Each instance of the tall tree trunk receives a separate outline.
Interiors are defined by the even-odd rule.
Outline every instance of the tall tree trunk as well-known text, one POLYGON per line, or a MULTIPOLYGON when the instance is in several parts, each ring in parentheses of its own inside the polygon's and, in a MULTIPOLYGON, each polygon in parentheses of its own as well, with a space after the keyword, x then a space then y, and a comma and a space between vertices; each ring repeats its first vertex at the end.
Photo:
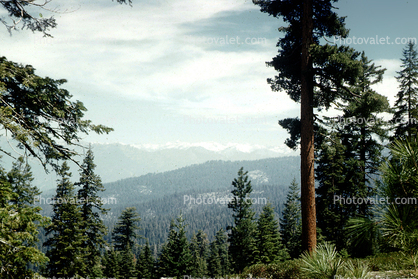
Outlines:
POLYGON ((316 248, 316 217, 315 194, 314 161, 314 145, 313 112, 313 84, 312 61, 309 52, 310 46, 313 41, 313 22, 312 18, 313 14, 312 0, 302 0, 303 15, 302 16, 302 50, 301 73, 301 184, 302 242, 302 249, 311 252, 316 248))

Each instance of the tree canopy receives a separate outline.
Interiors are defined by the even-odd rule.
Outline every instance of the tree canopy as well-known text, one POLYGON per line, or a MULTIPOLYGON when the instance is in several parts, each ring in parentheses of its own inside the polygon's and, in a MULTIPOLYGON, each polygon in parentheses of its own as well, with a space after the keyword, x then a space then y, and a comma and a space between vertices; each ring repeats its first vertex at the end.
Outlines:
MULTIPOLYGON (((35 74, 35 68, 30 65, 22 65, 8 60, 4 57, 0 57, 0 125, 4 130, 5 135, 17 141, 18 147, 39 160, 45 166, 50 165, 57 169, 56 160, 62 159, 75 161, 72 157, 78 153, 67 146, 79 145, 80 133, 87 134, 91 131, 101 134, 108 133, 114 129, 101 125, 95 125, 89 120, 83 119, 86 109, 81 101, 71 101, 72 96, 69 91, 60 87, 66 82, 65 78, 56 80, 48 77, 41 77, 35 74)), ((12 155, 0 148, 0 150, 10 156, 12 155)))

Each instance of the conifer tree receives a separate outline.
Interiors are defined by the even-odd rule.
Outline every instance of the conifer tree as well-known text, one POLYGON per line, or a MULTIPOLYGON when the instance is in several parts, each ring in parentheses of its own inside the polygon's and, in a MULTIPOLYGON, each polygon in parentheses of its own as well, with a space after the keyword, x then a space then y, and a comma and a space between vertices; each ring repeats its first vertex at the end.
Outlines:
POLYGON ((30 263, 36 265, 46 263, 48 259, 36 246, 38 239, 38 229, 46 225, 48 219, 40 214, 41 208, 34 206, 35 201, 34 199, 35 195, 39 195, 39 191, 36 187, 31 185, 32 178, 32 174, 28 165, 24 164, 23 158, 19 158, 13 165, 12 170, 6 175, 3 169, 0 167, 0 218, 1 222, 0 231, 0 278, 17 278, 34 277, 34 272, 27 267, 30 263))
POLYGON ((213 278, 217 278, 222 276, 222 270, 221 259, 219 255, 219 247, 216 241, 213 241, 210 245, 210 252, 208 260, 208 272, 210 277, 213 278))
POLYGON ((210 245, 210 252, 208 260, 208 271, 211 277, 215 277, 224 276, 230 274, 230 267, 228 251, 228 238, 225 230, 221 228, 216 234, 214 239, 210 245))
POLYGON ((41 193, 37 187, 32 185, 33 178, 31 168, 29 164, 25 163, 24 157, 19 157, 16 162, 13 163, 11 171, 7 175, 7 179, 12 186, 13 192, 17 194, 17 198, 11 201, 12 203, 17 205, 21 207, 25 205, 33 205, 36 196, 39 196, 41 193))
POLYGON ((301 102, 301 117, 281 120, 280 125, 292 134, 286 142, 290 148, 297 148, 300 139, 301 157, 301 198, 302 220, 302 237, 303 249, 311 251, 316 247, 315 176, 314 174, 314 127, 317 117, 314 116, 314 109, 328 109, 336 100, 348 100, 354 96, 348 85, 354 84, 361 71, 360 63, 356 60, 359 54, 349 47, 325 44, 321 46, 322 39, 333 36, 345 38, 348 34, 343 18, 338 16, 333 10, 333 3, 337 0, 327 0, 321 1, 307 0, 303 1, 253 0, 255 4, 261 6, 261 11, 276 17, 281 17, 288 25, 279 29, 286 35, 278 41, 279 53, 268 65, 273 67, 280 73, 273 79, 267 79, 273 91, 285 91, 296 102, 301 102))
POLYGON ((82 246, 85 250, 86 273, 81 275, 84 277, 102 277, 99 266, 101 257, 100 249, 104 247, 105 243, 104 236, 106 233, 106 228, 99 214, 106 214, 107 210, 103 208, 103 204, 101 199, 98 195, 98 192, 105 190, 102 184, 99 176, 94 173, 95 165, 93 161, 94 157, 92 150, 89 149, 83 162, 79 182, 75 184, 80 188, 78 191, 78 200, 80 204, 81 213, 83 222, 80 227, 86 239, 82 246))
POLYGON ((132 251, 132 249, 129 245, 124 249, 126 250, 121 251, 121 257, 119 269, 119 276, 122 278, 130 279, 132 277, 136 276, 136 272, 134 260, 134 255, 132 251))
POLYGON ((179 277, 186 275, 190 275, 191 267, 191 257, 189 243, 186 237, 186 233, 183 216, 178 216, 176 224, 173 219, 170 224, 170 228, 169 235, 167 241, 163 246, 162 251, 159 257, 158 262, 158 272, 160 277, 179 277))
POLYGON ((257 236, 258 262, 266 264, 275 263, 286 260, 289 256, 286 249, 281 242, 281 238, 279 230, 279 226, 277 221, 274 217, 274 211, 271 203, 264 206, 257 223, 257 230, 258 228, 257 236))
POLYGON ((418 56, 414 41, 410 41, 407 46, 403 51, 402 66, 401 64, 402 70, 396 73, 399 75, 396 78, 400 85, 400 89, 397 95, 397 99, 395 103, 395 110, 393 118, 395 137, 413 137, 417 135, 418 117, 418 56))
POLYGON ((317 190, 318 195, 317 200, 318 226, 324 233, 327 240, 335 242, 338 249, 346 248, 346 238, 344 234, 345 224, 355 211, 353 204, 348 205, 335 202, 334 198, 344 198, 351 197, 351 192, 344 186, 348 185, 346 181, 347 176, 346 172, 349 168, 346 164, 347 158, 345 157, 346 151, 346 147, 342 143, 339 132, 332 131, 324 139, 321 145, 317 150, 317 155, 318 161, 316 173, 317 179, 319 186, 317 190))
POLYGON ((191 241, 190 245, 190 249, 192 260, 192 266, 191 275, 194 277, 198 277, 200 278, 206 276, 208 271, 207 268, 208 244, 207 235, 203 231, 199 230, 198 233, 193 235, 191 241))
POLYGON ((123 210, 121 216, 117 219, 119 220, 114 229, 112 235, 115 247, 115 250, 120 251, 125 251, 128 247, 132 248, 135 244, 136 239, 141 236, 136 232, 141 228, 136 224, 141 220, 139 215, 136 211, 136 207, 129 207, 123 210))
POLYGON ((249 266, 255 263, 257 254, 256 237, 256 224, 254 221, 255 212, 251 209, 252 203, 251 199, 249 197, 252 191, 251 181, 248 181, 248 172, 244 172, 242 167, 238 172, 238 178, 235 178, 232 184, 234 188, 231 192, 234 196, 227 207, 233 209, 234 226, 227 228, 230 230, 229 237, 229 253, 233 268, 235 272, 240 273, 247 266, 249 266))
POLYGON ((148 240, 147 241, 140 254, 138 258, 136 267, 137 277, 139 279, 146 278, 144 279, 149 279, 154 278, 154 259, 148 240))
MULTIPOLYGON (((317 179, 319 183, 317 194, 318 224, 328 241, 334 242, 338 249, 347 248, 348 240, 344 232, 348 219, 355 216, 361 216, 366 217, 371 214, 370 206, 364 202, 360 204, 356 203, 347 204, 335 203, 335 197, 348 198, 366 198, 374 195, 374 188, 371 180, 376 173, 381 162, 382 141, 387 138, 387 131, 383 120, 378 113, 388 112, 389 104, 387 98, 374 91, 371 86, 381 81, 385 70, 375 65, 362 52, 361 59, 363 72, 352 89, 358 97, 354 98, 342 106, 343 116, 335 123, 331 122, 331 126, 321 132, 325 134, 323 142, 318 149, 317 179)), ((355 247, 349 248, 354 252, 372 253, 363 244, 360 250, 355 247)))
POLYGON ((64 162, 58 173, 59 175, 58 184, 55 197, 53 199, 53 210, 52 223, 46 229, 46 236, 50 236, 44 244, 49 248, 46 254, 50 260, 47 266, 48 276, 59 276, 74 277, 81 274, 85 270, 84 255, 84 249, 81 244, 86 240, 80 228, 82 224, 82 219, 81 214, 74 191, 74 185, 70 180, 71 174, 68 165, 64 162))
POLYGON ((288 192, 285 205, 284 210, 280 219, 280 232, 282 237, 282 241, 291 257, 294 258, 298 257, 302 253, 301 246, 301 221, 300 202, 300 198, 299 194, 298 185, 295 179, 294 179, 289 187, 290 191, 288 192))
POLYGON ((117 251, 115 251, 112 246, 112 248, 111 249, 106 251, 103 257, 103 258, 102 262, 104 267, 103 271, 103 275, 107 278, 115 278, 119 279, 120 278, 119 274, 120 266, 121 259, 119 259, 119 255, 117 251))

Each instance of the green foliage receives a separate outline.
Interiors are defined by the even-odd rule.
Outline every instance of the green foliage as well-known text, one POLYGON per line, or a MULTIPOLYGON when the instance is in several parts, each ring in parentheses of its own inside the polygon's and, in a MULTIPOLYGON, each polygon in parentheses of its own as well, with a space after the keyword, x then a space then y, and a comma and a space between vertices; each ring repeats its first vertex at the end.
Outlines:
POLYGON ((301 253, 301 221, 300 202, 299 189, 298 185, 294 179, 289 188, 290 190, 287 195, 287 197, 284 210, 280 219, 280 231, 282 238, 283 243, 288 251, 289 255, 293 258, 298 257, 301 253))
POLYGON ((119 263, 119 276, 122 278, 130 278, 135 276, 136 274, 136 270, 134 262, 134 256, 132 252, 132 250, 130 246, 126 246, 125 250, 121 251, 121 259, 119 263))
POLYGON ((396 73, 399 75, 396 78, 400 85, 400 89, 398 93, 394 108, 394 113, 392 121, 395 134, 394 137, 414 137, 417 135, 418 103, 418 54, 414 43, 411 40, 403 51, 402 66, 401 64, 402 70, 396 73))
POLYGON ((81 229, 82 223, 82 218, 80 209, 79 209, 74 191, 74 185, 70 181, 71 174, 68 166, 65 161, 58 173, 59 175, 58 184, 55 197, 53 199, 53 212, 52 223, 46 227, 46 235, 50 236, 44 244, 49 249, 46 254, 50 260, 47 266, 47 273, 51 276, 66 276, 73 277, 84 272, 86 267, 84 260, 84 250, 81 245, 87 240, 81 229))
POLYGON ((229 260, 228 247, 227 236, 224 230, 220 229, 216 234, 214 239, 210 246, 210 254, 208 260, 208 270, 209 274, 212 278, 215 277, 219 277, 228 275, 230 271, 230 264, 229 260))
POLYGON ((104 268, 103 269, 103 275, 108 278, 115 278, 119 279, 120 278, 119 274, 120 270, 120 261, 121 261, 119 253, 113 249, 113 246, 112 249, 107 250, 104 255, 103 258, 102 263, 104 268))
POLYGON ((189 275, 191 270, 191 264, 192 260, 188 241, 186 237, 186 234, 183 216, 179 216, 176 223, 172 220, 168 237, 167 241, 164 245, 161 253, 158 260, 158 273, 160 277, 180 277, 185 275, 189 275))
POLYGON ((31 185, 32 178, 32 174, 28 165, 24 164, 23 158, 19 158, 13 165, 12 170, 6 175, 3 169, 0 169, 0 218, 1 222, 0 231, 0 278, 9 278, 13 276, 21 278, 34 276, 33 271, 28 268, 29 264, 36 265, 41 265, 46 263, 48 259, 36 246, 38 239, 38 229, 47 225, 49 220, 40 214, 41 208, 34 206, 34 197, 39 194, 39 190, 35 187, 31 185))
POLYGON ((335 196, 342 199, 351 198, 366 198, 375 194, 375 190, 372 186, 372 177, 376 174, 381 161, 381 152, 384 146, 378 141, 387 138, 387 131, 383 125, 384 121, 377 114, 388 111, 389 106, 387 98, 375 92, 371 86, 381 81, 385 70, 374 64, 362 53, 360 60, 362 67, 362 73, 354 85, 350 86, 356 97, 344 103, 338 104, 343 113, 337 120, 331 119, 326 128, 318 129, 320 139, 317 145, 317 153, 318 163, 316 171, 316 177, 319 183, 317 202, 318 224, 327 240, 335 243, 338 249, 348 248, 354 255, 363 256, 373 253, 374 246, 369 242, 363 242, 360 247, 356 241, 351 241, 344 236, 348 220, 355 217, 369 217, 373 214, 370 208, 370 204, 345 204, 335 200, 335 196))
POLYGON ((370 274, 370 270, 367 264, 360 262, 362 261, 356 260, 350 260, 346 262, 345 261, 345 265, 342 274, 343 272, 343 277, 352 278, 363 278, 365 279, 372 278, 370 274))
POLYGON ((244 268, 244 267, 255 263, 257 254, 256 238, 257 234, 256 229, 256 224, 254 221, 254 213, 251 208, 252 202, 249 196, 252 191, 251 181, 248 181, 248 172, 244 172, 242 167, 238 172, 238 177, 233 180, 232 185, 234 188, 231 192, 233 195, 232 199, 227 207, 233 209, 234 227, 228 227, 231 231, 229 234, 229 253, 232 265, 235 272, 240 273, 244 268))
POLYGON ((287 259, 289 256, 286 250, 281 241, 278 222, 274 217, 274 212, 271 203, 269 203, 263 207, 263 210, 259 217, 257 224, 257 240, 258 258, 258 262, 266 264, 282 261, 287 259))
POLYGON ((327 278, 332 279, 338 274, 339 270, 343 268, 344 263, 342 259, 338 257, 338 254, 334 244, 326 243, 318 245, 315 251, 313 251, 311 255, 308 251, 304 252, 301 257, 302 265, 301 269, 304 274, 309 278, 316 279, 323 279, 327 278))
POLYGON ((154 278, 154 259, 148 241, 147 241, 146 245, 143 247, 138 258, 136 268, 137 274, 137 278, 139 279, 146 278, 144 279, 149 279, 154 278))
POLYGON ((104 235, 106 235, 106 228, 103 223, 102 216, 108 212, 103 207, 102 200, 97 193, 105 190, 102 184, 99 176, 94 173, 95 166, 93 152, 89 149, 83 163, 80 173, 80 181, 74 185, 79 186, 78 195, 78 200, 80 204, 81 215, 83 221, 80 227, 85 238, 85 240, 82 245, 85 252, 86 273, 80 275, 84 277, 98 277, 102 276, 97 267, 100 263, 101 255, 100 251, 105 245, 104 235))
POLYGON ((35 69, 29 65, 25 66, 9 61, 4 57, 0 57, 0 124, 18 143, 18 147, 24 149, 33 156, 39 159, 46 168, 47 163, 58 170, 57 160, 64 159, 74 160, 76 152, 65 145, 72 146, 81 140, 80 133, 86 133, 93 131, 99 134, 106 133, 114 130, 102 125, 93 125, 90 120, 83 120, 86 109, 81 101, 70 101, 72 95, 66 90, 60 87, 67 81, 63 79, 55 80, 47 77, 43 78, 35 74, 35 69))
POLYGON ((119 218, 118 217, 119 221, 113 230, 112 236, 114 243, 116 251, 125 251, 129 246, 131 250, 134 247, 136 239, 140 237, 137 231, 141 228, 136 224, 141 220, 139 215, 136 211, 136 207, 129 207, 124 210, 119 218))
POLYGON ((207 259, 209 254, 209 242, 206 235, 203 231, 199 230, 197 234, 192 237, 190 245, 191 259, 192 257, 191 266, 191 276, 201 278, 207 275, 208 271, 207 263, 207 259))
POLYGON ((298 258, 297 260, 289 260, 284 262, 271 264, 256 264, 245 268, 242 274, 249 274, 253 278, 259 278, 282 279, 297 279, 308 278, 303 276, 301 269, 301 262, 298 258))

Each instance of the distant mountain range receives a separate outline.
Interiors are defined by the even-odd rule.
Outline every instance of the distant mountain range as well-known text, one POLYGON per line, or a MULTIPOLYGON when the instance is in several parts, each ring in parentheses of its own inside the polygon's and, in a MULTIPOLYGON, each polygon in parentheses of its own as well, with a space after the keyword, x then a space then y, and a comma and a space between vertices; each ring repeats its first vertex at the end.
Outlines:
MULTIPOLYGON (((150 173, 160 173, 176 169, 195 164, 198 164, 213 160, 235 161, 240 160, 255 160, 267 158, 279 157, 294 153, 288 149, 269 148, 264 146, 237 144, 230 144, 224 145, 212 142, 192 143, 177 142, 161 145, 126 145, 117 143, 111 144, 91 144, 95 156, 96 172, 102 179, 103 184, 126 178, 136 177, 150 173)), ((28 158, 35 178, 34 184, 42 190, 56 187, 56 180, 57 178, 53 172, 46 174, 40 163, 32 158, 28 158)), ((8 142, 5 137, 0 137, 0 146, 5 150, 12 153, 15 156, 19 156, 17 148, 12 148, 13 144, 8 142)), ((13 159, 6 155, 3 155, 1 165, 6 171, 10 169, 13 159)), ((73 163, 69 163, 75 181, 78 177, 79 168, 73 163)), ((82 155, 84 151, 78 148, 78 152, 82 155)), ((77 160, 82 161, 81 155, 77 160)))

